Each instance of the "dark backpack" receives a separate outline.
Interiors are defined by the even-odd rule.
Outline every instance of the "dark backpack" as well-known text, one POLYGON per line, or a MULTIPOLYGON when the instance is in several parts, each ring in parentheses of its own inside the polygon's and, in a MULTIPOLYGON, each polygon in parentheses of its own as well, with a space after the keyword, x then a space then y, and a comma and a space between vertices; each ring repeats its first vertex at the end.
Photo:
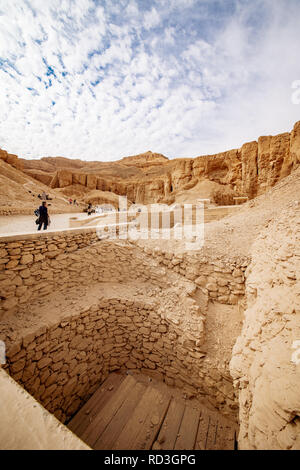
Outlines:
POLYGON ((35 222, 37 226, 40 222, 40 214, 39 209, 36 209, 34 212, 34 214, 37 218, 35 222))

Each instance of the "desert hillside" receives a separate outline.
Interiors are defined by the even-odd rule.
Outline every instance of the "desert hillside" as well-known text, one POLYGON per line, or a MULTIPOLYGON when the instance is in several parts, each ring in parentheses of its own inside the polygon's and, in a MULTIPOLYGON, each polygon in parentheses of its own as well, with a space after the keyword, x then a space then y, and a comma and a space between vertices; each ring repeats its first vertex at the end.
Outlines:
MULTIPOLYGON (((52 189, 43 182, 43 178, 38 179, 31 176, 29 172, 24 172, 22 161, 17 156, 8 154, 8 153, 0 149, 0 215, 15 215, 22 214, 33 215, 33 210, 41 203, 37 196, 45 192, 49 197, 48 206, 52 213, 69 213, 81 211, 89 202, 96 203, 117 205, 118 199, 117 195, 110 192, 96 191, 96 195, 91 191, 79 184, 61 189, 52 189), (74 193, 79 195, 78 202, 78 206, 70 205, 69 198, 74 197, 74 193)), ((73 160, 64 159, 57 159, 69 162, 73 160)))
POLYGON ((209 198, 218 205, 233 205, 233 198, 240 196, 252 199, 262 194, 291 173, 300 161, 300 122, 298 122, 291 133, 261 137, 256 141, 244 144, 241 148, 210 156, 203 156, 192 159, 176 159, 170 160, 164 156, 149 151, 140 155, 126 157, 119 161, 112 162, 84 161, 59 157, 46 157, 34 160, 25 160, 1 150, 0 156, 2 160, 1 171, 4 187, 8 189, 12 206, 19 204, 22 198, 13 196, 24 189, 19 186, 28 183, 38 185, 39 191, 46 189, 56 197, 61 198, 65 196, 76 198, 82 202, 110 202, 112 198, 108 193, 119 195, 126 195, 131 202, 146 204, 153 203, 193 202, 199 198, 209 198))
POLYGON ((73 211, 73 207, 70 206, 66 196, 55 192, 39 181, 27 175, 15 167, 0 159, 0 215, 8 215, 25 214, 32 215, 34 210, 39 204, 38 194, 42 194, 44 192, 49 195, 52 201, 49 201, 52 211, 61 213, 73 211))

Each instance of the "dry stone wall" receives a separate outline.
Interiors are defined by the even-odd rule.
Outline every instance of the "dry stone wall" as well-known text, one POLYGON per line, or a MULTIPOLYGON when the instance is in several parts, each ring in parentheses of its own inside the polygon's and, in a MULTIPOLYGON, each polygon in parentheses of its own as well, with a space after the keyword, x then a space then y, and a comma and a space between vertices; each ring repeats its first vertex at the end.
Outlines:
POLYGON ((20 212, 23 214, 21 215, 31 215, 32 217, 33 212, 32 208, 22 208, 21 211, 20 210, 20 207, 14 207, 7 205, 1 205, 0 210, 0 216, 7 216, 16 215, 20 215, 20 212))
MULTIPOLYGON (((43 326, 9 346, 7 368, 11 376, 16 380, 62 422, 66 422, 88 399, 110 372, 117 370, 136 370, 164 381, 169 385, 181 388, 189 396, 211 396, 211 403, 217 405, 215 398, 217 390, 215 386, 225 389, 229 387, 225 380, 218 383, 214 377, 210 377, 212 385, 209 385, 209 371, 202 368, 205 355, 195 341, 187 338, 177 325, 162 317, 152 304, 117 298, 101 299, 98 304, 86 309, 78 315, 65 317, 60 322, 47 327, 43 326)), ((233 416, 236 409, 235 398, 232 389, 223 395, 223 410, 228 412, 233 416)))
MULTIPOLYGON (((0 318, 5 314, 12 314, 16 312, 19 304, 25 303, 37 297, 46 295, 54 290, 75 283, 71 281, 72 273, 76 275, 76 265, 70 254, 99 241, 95 230, 87 229, 83 231, 71 231, 14 236, 0 238, 0 318)), ((87 264, 86 269, 90 269, 87 264)))
POLYGON ((229 305, 235 305, 242 301, 245 293, 245 272, 250 262, 249 258, 235 262, 226 262, 214 261, 198 253, 192 254, 185 253, 183 254, 174 254, 170 252, 163 251, 157 248, 152 249, 148 247, 144 247, 144 251, 155 259, 159 264, 191 281, 195 283, 199 289, 206 297, 207 301, 211 301, 229 305))
POLYGON ((94 229, 82 229, 56 233, 45 233, 0 239, 1 266, 0 277, 2 318, 13 318, 25 311, 31 312, 41 296, 47 299, 59 292, 68 294, 70 289, 85 286, 88 293, 95 285, 99 292, 97 302, 87 308, 67 313, 64 308, 59 318, 49 310, 47 321, 33 328, 28 337, 26 328, 19 328, 12 336, 0 335, 8 344, 8 366, 10 374, 51 411, 64 421, 76 412, 111 371, 119 369, 137 369, 152 374, 172 385, 182 388, 187 395, 208 400, 212 405, 235 419, 238 406, 228 368, 212 362, 207 354, 205 325, 207 318, 208 306, 211 302, 234 306, 243 299, 246 262, 221 264, 204 257, 198 253, 181 256, 141 247, 136 244, 125 241, 99 241, 94 229), (113 284, 129 291, 127 297, 120 294, 102 298, 106 287, 113 284), (141 294, 137 296, 132 290, 132 286, 138 286, 141 294))
MULTIPOLYGON (((128 244, 122 248, 119 243, 99 242, 95 229, 82 229, 34 235, 0 238, 0 316, 15 313, 19 304, 23 304, 41 295, 46 295, 55 289, 68 288, 78 284, 104 280, 111 282, 129 279, 135 279, 138 274, 144 279, 144 267, 138 260, 143 256, 140 248, 135 247, 134 255, 136 259, 135 264, 133 260, 132 245, 128 244), (87 252, 85 258, 81 249, 97 244, 99 245, 95 252, 87 252), (129 263, 127 269, 125 261, 129 263)), ((153 262, 194 282, 208 299, 226 304, 237 304, 244 294, 244 274, 248 261, 241 262, 240 266, 236 264, 222 264, 208 260, 198 255, 192 256, 174 255, 165 252, 144 248, 145 255, 152 255, 153 262)), ((155 276, 159 279, 161 273, 155 276)))

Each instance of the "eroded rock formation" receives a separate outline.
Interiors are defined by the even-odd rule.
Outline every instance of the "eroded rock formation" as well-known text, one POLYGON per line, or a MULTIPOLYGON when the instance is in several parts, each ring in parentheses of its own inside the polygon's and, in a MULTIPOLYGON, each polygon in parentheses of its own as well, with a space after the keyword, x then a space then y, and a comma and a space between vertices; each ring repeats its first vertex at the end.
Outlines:
POLYGON ((16 155, 10 154, 4 150, 1 150, 0 148, 0 159, 17 169, 20 170, 21 170, 23 169, 23 165, 20 159, 16 155))
POLYGON ((159 202, 172 203, 177 191, 193 189, 199 182, 207 180, 214 182, 227 191, 227 195, 223 202, 219 197, 217 202, 223 204, 233 203, 233 196, 245 196, 252 198, 263 193, 289 174, 300 161, 300 122, 298 122, 291 133, 286 133, 275 136, 260 137, 257 141, 244 144, 241 149, 236 149, 215 155, 198 157, 194 159, 181 159, 169 160, 161 154, 155 154, 151 152, 131 157, 124 158, 117 162, 104 163, 100 162, 86 162, 58 157, 31 161, 21 160, 26 173, 53 188, 63 188, 78 184, 90 190, 97 190, 114 192, 118 195, 126 195, 131 201, 144 204, 159 202))
POLYGON ((239 395, 240 417, 240 427, 239 446, 244 449, 300 449, 300 399, 299 378, 300 356, 300 326, 299 322, 300 306, 300 280, 299 276, 300 256, 300 207, 296 205, 288 211, 284 211, 280 219, 271 222, 254 244, 252 262, 246 273, 246 301, 247 305, 242 333, 235 345, 231 362, 231 371, 239 395))

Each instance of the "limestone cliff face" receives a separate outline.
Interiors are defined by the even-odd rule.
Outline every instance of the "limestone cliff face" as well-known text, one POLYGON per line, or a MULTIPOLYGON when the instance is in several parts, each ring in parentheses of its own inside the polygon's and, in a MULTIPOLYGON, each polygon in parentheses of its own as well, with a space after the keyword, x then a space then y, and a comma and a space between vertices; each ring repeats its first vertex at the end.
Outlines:
POLYGON ((291 134, 290 147, 290 155, 291 165, 295 165, 300 163, 300 120, 299 122, 295 124, 294 128, 291 134))
POLYGON ((241 449, 295 449, 300 450, 300 326, 299 322, 300 308, 300 208, 297 204, 289 210, 283 213, 280 219, 273 222, 265 230, 253 246, 252 262, 246 273, 246 307, 243 330, 234 347, 230 368, 239 397, 240 412, 239 410, 240 426, 239 444, 241 449))
MULTIPOLYGON (((198 183, 205 180, 212 181, 231 191, 233 196, 246 196, 253 198, 263 193, 289 174, 300 163, 300 122, 298 122, 291 133, 287 133, 274 136, 261 137, 256 141, 244 144, 241 149, 236 149, 215 155, 198 157, 194 159, 181 159, 169 160, 162 155, 149 152, 140 155, 124 158, 117 162, 86 162, 58 157, 54 158, 48 157, 38 161, 21 160, 20 164, 24 164, 24 172, 53 188, 63 188, 73 185, 81 185, 91 190, 109 191, 121 195, 126 195, 130 201, 143 204, 159 202, 172 202, 172 198, 176 192, 193 188, 198 183)), ((16 156, 10 156, 13 165, 19 164, 16 156)))
POLYGON ((26 170, 25 173, 29 176, 48 186, 50 186, 53 176, 40 170, 26 170))
POLYGON ((11 154, 7 153, 5 150, 1 150, 0 148, 0 159, 1 159, 15 168, 19 170, 21 170, 23 169, 23 165, 19 158, 18 157, 18 156, 11 154))
POLYGON ((241 185, 242 193, 250 198, 254 198, 257 193, 258 165, 258 145, 256 141, 244 144, 242 147, 241 152, 242 172, 241 185))
MULTIPOLYGON (((267 188, 273 187, 279 180, 285 177, 290 173, 292 166, 292 160, 290 157, 290 146, 291 138, 290 134, 286 133, 273 137, 261 137, 258 141, 258 160, 257 165, 258 175, 257 182, 259 193, 263 192, 267 188)), ((294 140, 292 137, 292 141, 294 144, 294 140)))
POLYGON ((143 167, 146 165, 145 164, 153 166, 160 165, 167 162, 168 158, 161 154, 154 153, 150 151, 143 153, 142 155, 142 159, 141 157, 140 159, 141 155, 130 156, 128 157, 124 157, 120 162, 126 165, 134 166, 139 167, 143 167))

